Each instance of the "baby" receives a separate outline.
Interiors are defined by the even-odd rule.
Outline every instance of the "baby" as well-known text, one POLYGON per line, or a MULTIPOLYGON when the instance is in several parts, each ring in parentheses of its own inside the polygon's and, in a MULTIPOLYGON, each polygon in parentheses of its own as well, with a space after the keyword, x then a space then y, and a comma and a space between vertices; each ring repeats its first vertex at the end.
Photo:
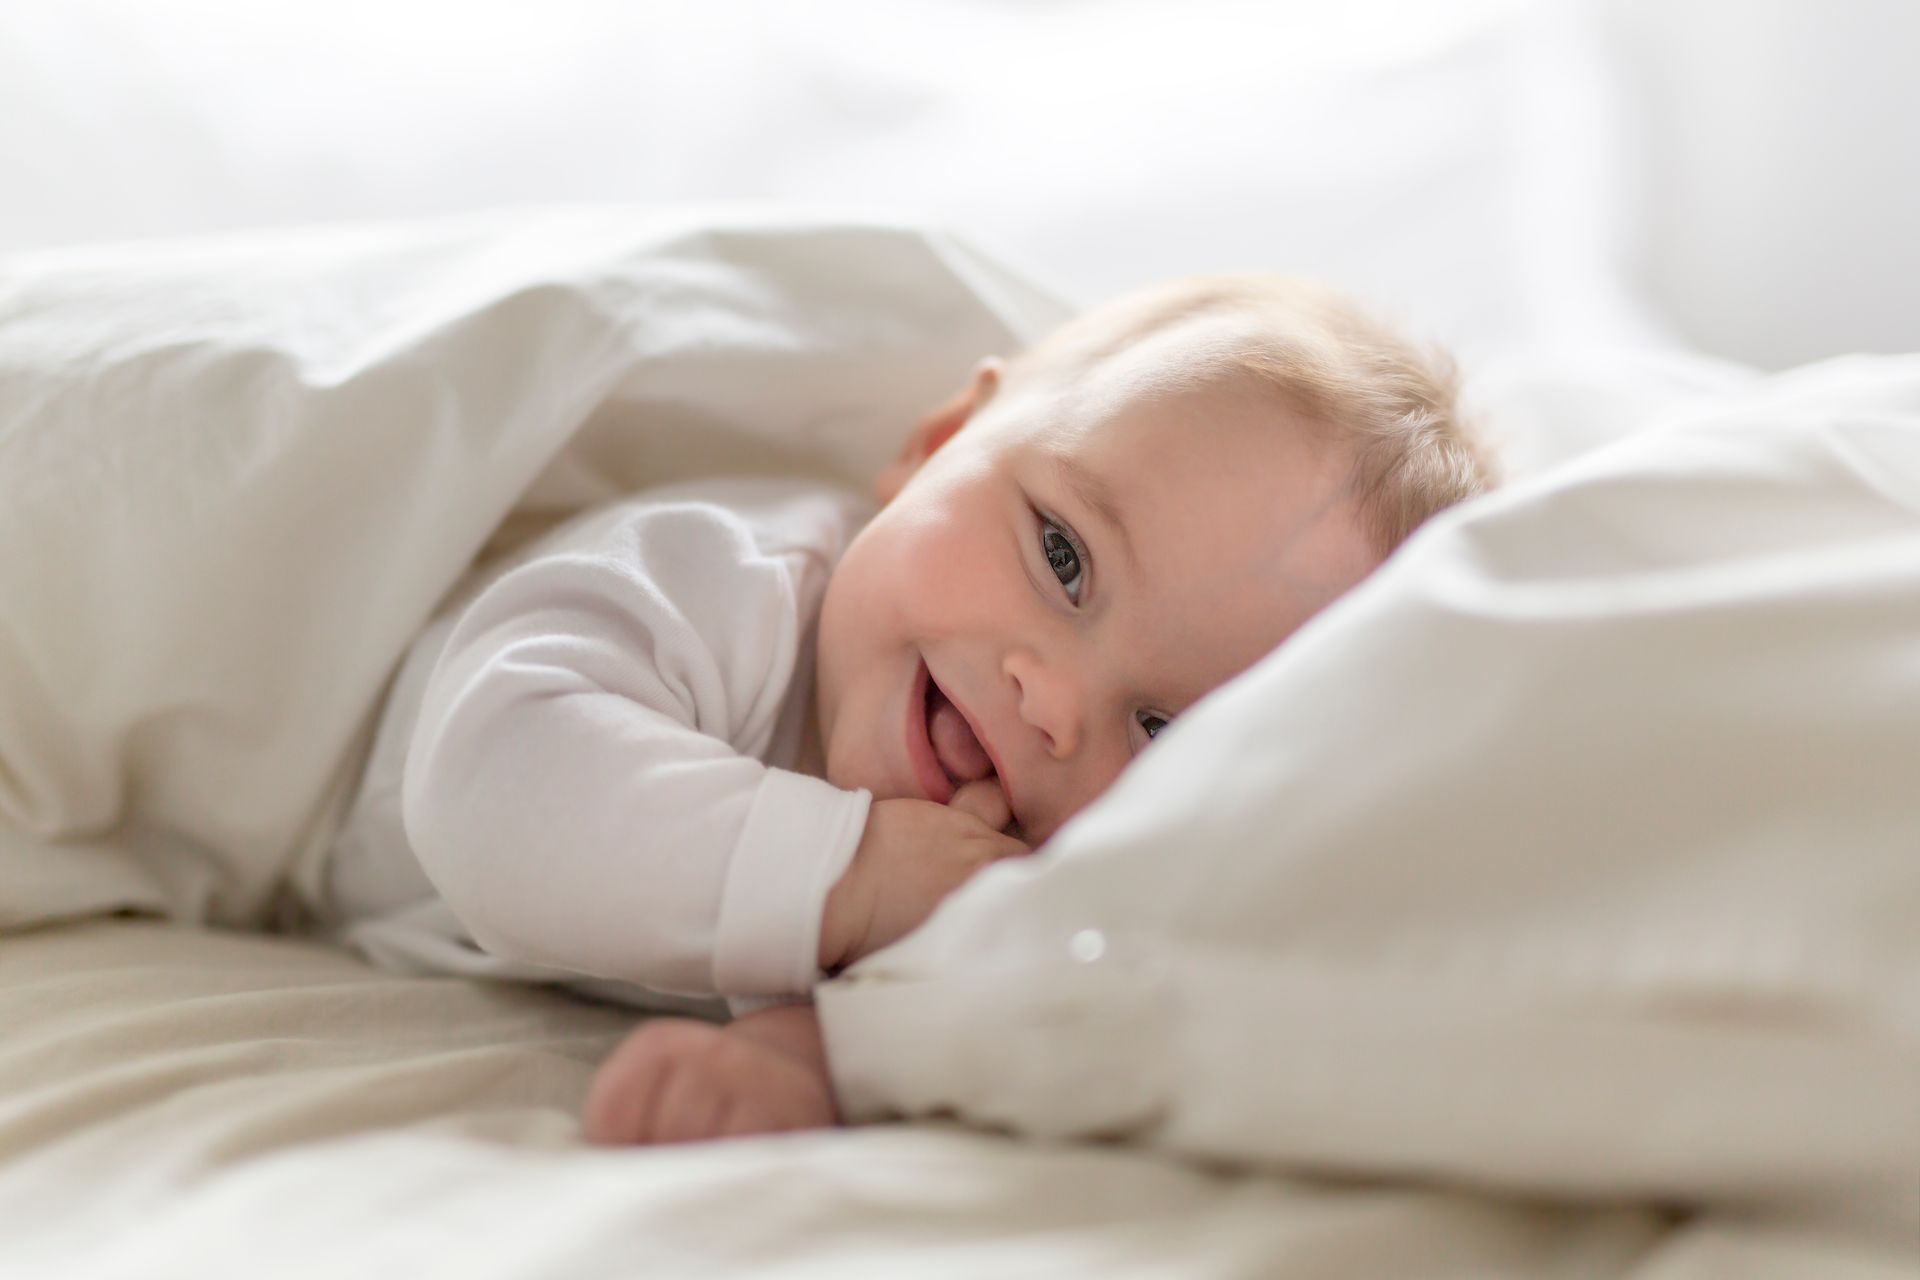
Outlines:
POLYGON ((345 935, 377 959, 412 968, 557 980, 652 1007, 743 1014, 728 1024, 665 1017, 646 1021, 599 1070, 586 1112, 587 1136, 605 1142, 669 1141, 833 1124, 835 1114, 817 1020, 803 998, 818 980, 904 935, 980 867, 1041 845, 1191 704, 1253 663, 1367 574, 1427 516, 1487 487, 1491 465, 1454 410, 1451 370, 1320 287, 1252 276, 1179 281, 1091 312, 1007 363, 987 358, 955 396, 917 425, 875 487, 878 511, 814 485, 738 481, 666 487, 575 521, 468 584, 422 636, 397 677, 360 792, 329 864, 333 908, 345 935))

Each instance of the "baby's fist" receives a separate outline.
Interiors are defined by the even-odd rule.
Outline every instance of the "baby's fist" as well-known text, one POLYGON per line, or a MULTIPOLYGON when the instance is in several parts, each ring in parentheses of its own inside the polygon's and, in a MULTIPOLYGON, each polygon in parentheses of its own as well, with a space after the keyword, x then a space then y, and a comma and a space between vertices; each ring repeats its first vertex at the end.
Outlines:
POLYGON ((644 1022, 620 1044, 595 1075, 583 1115, 583 1133, 590 1142, 606 1145, 672 1143, 823 1127, 835 1124, 835 1108, 824 1076, 795 1057, 729 1029, 690 1019, 657 1017, 644 1022))
POLYGON ((916 799, 885 799, 872 802, 866 827, 852 861, 828 895, 823 915, 819 953, 821 967, 833 971, 893 942, 918 926, 948 894, 992 860, 1031 853, 1030 847, 1003 832, 1012 817, 997 779, 990 777, 963 785, 947 806, 916 799))

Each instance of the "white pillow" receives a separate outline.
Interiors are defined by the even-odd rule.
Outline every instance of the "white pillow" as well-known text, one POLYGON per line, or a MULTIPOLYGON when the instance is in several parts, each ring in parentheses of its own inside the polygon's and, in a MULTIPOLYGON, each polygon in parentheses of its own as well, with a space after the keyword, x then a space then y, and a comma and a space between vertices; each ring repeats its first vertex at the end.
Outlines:
POLYGON ((817 991, 838 1093, 853 1116, 940 1111, 1045 1135, 1119 1135, 1205 1157, 1372 1175, 1424 1174, 1553 1196, 1627 1197, 1915 1224, 1920 1066, 1920 356, 1842 360, 1756 383, 1439 518, 1369 581, 1236 681, 1181 717, 1100 800, 1029 861, 996 864, 948 900, 924 928, 817 991))
POLYGON ((1489 438, 1507 480, 1525 479, 1632 434, 1660 420, 1751 387, 1762 375, 1746 366, 1680 349, 1586 345, 1574 347, 1514 346, 1466 366, 1461 389, 1461 410, 1489 438))

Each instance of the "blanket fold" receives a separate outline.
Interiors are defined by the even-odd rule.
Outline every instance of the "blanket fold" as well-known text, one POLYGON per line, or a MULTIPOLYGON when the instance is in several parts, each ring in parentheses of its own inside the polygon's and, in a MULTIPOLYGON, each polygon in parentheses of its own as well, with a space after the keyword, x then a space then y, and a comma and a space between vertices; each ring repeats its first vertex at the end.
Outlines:
POLYGON ((385 227, 291 232, 28 256, 0 265, 0 869, 0 927, 127 909, 237 925, 266 920, 285 886, 327 841, 386 680, 413 634, 470 563, 581 507, 654 482, 725 471, 796 473, 859 483, 875 472, 916 417, 959 382, 980 355, 1011 350, 1061 317, 1055 304, 957 242, 875 219, 823 214, 584 209, 385 227))

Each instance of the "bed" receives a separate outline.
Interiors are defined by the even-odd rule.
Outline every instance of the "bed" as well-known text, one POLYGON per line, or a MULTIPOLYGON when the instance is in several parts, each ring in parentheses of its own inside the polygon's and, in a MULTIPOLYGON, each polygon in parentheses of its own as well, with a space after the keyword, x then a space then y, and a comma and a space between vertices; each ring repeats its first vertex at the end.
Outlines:
POLYGON ((1124 111, 1126 74, 1180 39, 1217 51, 1244 14, 1225 4, 1096 25, 1073 7, 930 6, 913 30, 858 5, 868 44, 774 22, 745 39, 721 16, 580 4, 533 19, 483 9, 463 27, 473 48, 435 60, 450 13, 426 5, 395 21, 355 110, 401 110, 418 65, 452 104, 358 151, 312 102, 355 38, 345 21, 297 34, 250 9, 190 4, 165 25, 124 4, 9 15, 7 152, 45 183, 6 211, 0 328, 0 1274, 40 1277, 375 1274, 566 1275, 1869 1277, 1911 1275, 1920 1227, 1920 892, 1912 855, 1920 364, 1862 355, 1779 374, 1683 342, 1631 286, 1609 85, 1575 27, 1506 5, 1403 7, 1397 41, 1282 7, 1293 76, 1275 89, 1260 58, 1214 62, 1215 97, 1187 70, 1138 102, 1134 145, 1050 168, 1059 137, 1013 146, 996 109, 1104 136, 1050 93, 1044 68, 1094 41, 1091 100, 1124 111), (392 976, 296 931, 296 901, 400 644, 473 559, 633 484, 740 466, 856 483, 884 461, 895 429, 985 350, 1010 350, 1077 306, 1163 273, 1254 265, 1334 276, 1462 352, 1469 400, 1504 444, 1516 484, 1427 532, 1370 585, 1202 709, 1033 865, 978 879, 917 933, 821 993, 844 1106, 867 1125, 834 1132, 640 1151, 585 1149, 576 1120, 590 1074, 634 1014, 534 987, 392 976), (930 21, 959 48, 1012 63, 997 109, 952 71, 893 72, 930 21), (1256 184, 1231 119, 1345 120, 1347 151, 1290 132, 1256 184), (934 145, 1008 174, 1013 204, 909 157, 934 145), (548 117, 512 123, 528 87, 481 83, 486 49, 516 49, 548 117), (1160 155, 1190 198, 1165 201, 1135 168, 1160 155), (896 112, 896 133, 849 130, 849 101, 896 112), (1138 199, 1137 215, 1089 231, 1088 211, 1138 199), (467 136, 475 120, 520 158, 506 166, 467 136), (699 145, 657 123, 695 102, 699 145), (695 66, 756 73, 733 91, 695 66), (614 50, 661 72, 645 89, 614 50))

